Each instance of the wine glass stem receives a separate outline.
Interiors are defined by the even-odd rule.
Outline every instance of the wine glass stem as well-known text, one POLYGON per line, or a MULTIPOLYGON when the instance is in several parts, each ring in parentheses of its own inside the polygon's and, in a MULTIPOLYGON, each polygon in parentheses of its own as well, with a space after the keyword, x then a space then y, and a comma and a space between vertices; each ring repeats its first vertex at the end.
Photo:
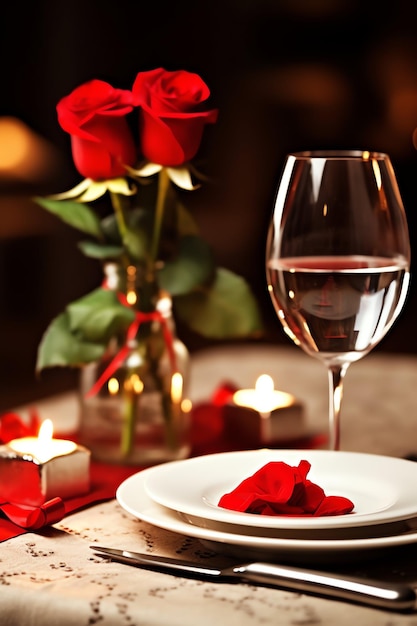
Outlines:
POLYGON ((343 394, 343 385, 344 377, 348 367, 348 365, 337 365, 329 367, 328 371, 329 383, 329 450, 340 450, 340 419, 341 405, 343 394))

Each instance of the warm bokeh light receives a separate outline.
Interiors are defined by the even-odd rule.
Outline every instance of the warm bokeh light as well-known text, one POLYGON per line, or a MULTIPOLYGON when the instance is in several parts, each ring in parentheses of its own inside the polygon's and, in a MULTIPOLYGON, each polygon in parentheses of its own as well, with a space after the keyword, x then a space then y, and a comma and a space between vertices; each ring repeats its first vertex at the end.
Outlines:
POLYGON ((182 400, 181 404, 181 408, 184 413, 188 413, 191 412, 193 406, 191 400, 187 398, 186 398, 182 400))
POLYGON ((20 121, 14 118, 7 117, 0 119, 0 170, 5 171, 14 171, 19 169, 26 158, 30 148, 30 138, 28 130, 20 121))
POLYGON ((135 291, 133 290, 128 290, 126 296, 127 303, 131 306, 135 305, 137 300, 137 295, 135 291))
POLYGON ((119 383, 117 379, 113 377, 108 380, 108 390, 111 395, 115 395, 118 393, 119 389, 119 383))
POLYGON ((124 382, 124 389, 129 392, 134 392, 132 393, 139 394, 143 392, 144 386, 143 382, 137 374, 131 374, 124 382))
POLYGON ((179 404, 182 398, 183 384, 183 380, 182 376, 179 372, 175 372, 172 377, 171 386, 171 397, 173 402, 179 404))
POLYGON ((17 179, 29 183, 38 182, 43 179, 50 177, 57 167, 57 156, 52 146, 44 139, 38 135, 19 119, 11 116, 0 117, 0 179, 17 179))
POLYGON ((129 305, 131 306, 135 305, 137 301, 136 284, 136 280, 137 268, 132 265, 128 266, 126 271, 127 273, 127 282, 128 280, 126 295, 126 299, 129 305))

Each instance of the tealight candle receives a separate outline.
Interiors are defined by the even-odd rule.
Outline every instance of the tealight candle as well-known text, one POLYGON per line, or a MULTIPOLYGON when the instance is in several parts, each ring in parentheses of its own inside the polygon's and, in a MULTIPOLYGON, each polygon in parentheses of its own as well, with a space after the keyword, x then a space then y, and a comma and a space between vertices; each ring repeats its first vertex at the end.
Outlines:
POLYGON ((42 424, 37 437, 27 437, 15 439, 0 447, 0 501, 38 506, 55 497, 67 498, 86 493, 90 488, 90 451, 69 440, 53 439, 53 426, 51 420, 45 420, 42 424))
POLYGON ((284 439, 292 439, 302 434, 304 417, 302 404, 292 395, 286 392, 274 389, 274 380, 268 375, 264 374, 257 379, 254 389, 239 389, 234 393, 230 402, 225 405, 224 418, 226 431, 229 437, 233 436, 233 432, 239 431, 239 438, 252 443, 265 444, 284 439))
POLYGON ((233 396, 233 400, 237 405, 253 409, 257 411, 263 416, 268 417, 274 410, 291 406, 294 402, 294 397, 288 393, 274 389, 274 383, 272 378, 265 374, 258 377, 255 385, 255 389, 242 389, 235 392, 233 396))
POLYGON ((53 425, 51 420, 47 419, 42 423, 37 437, 28 437, 12 440, 8 443, 8 447, 15 452, 36 458, 41 463, 51 460, 54 457, 70 453, 76 450, 76 445, 73 441, 53 439, 53 425))

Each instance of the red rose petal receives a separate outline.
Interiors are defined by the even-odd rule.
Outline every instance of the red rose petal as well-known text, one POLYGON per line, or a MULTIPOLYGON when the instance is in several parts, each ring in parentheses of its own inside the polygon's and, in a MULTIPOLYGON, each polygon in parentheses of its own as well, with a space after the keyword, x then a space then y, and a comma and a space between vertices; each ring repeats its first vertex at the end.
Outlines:
POLYGON ((340 496, 326 496, 321 503, 315 512, 313 516, 322 516, 337 515, 341 515, 349 513, 353 510, 354 506, 353 502, 347 498, 340 496))
POLYGON ((314 516, 323 516, 347 514, 353 510, 354 504, 347 498, 340 496, 327 496, 320 486, 307 479, 307 475, 311 467, 308 461, 302 460, 297 467, 293 467, 283 462, 269 462, 243 481, 234 489, 220 498, 218 505, 226 509, 261 515, 314 516))
POLYGON ((257 510, 260 503, 287 503, 294 491, 295 479, 293 468, 286 464, 281 462, 271 462, 261 468, 251 476, 242 481, 234 490, 222 496, 218 505, 228 509, 244 512, 257 510))
POLYGON ((322 501, 325 496, 324 490, 322 488, 308 480, 306 480, 303 484, 299 485, 289 503, 292 505, 296 505, 302 508, 307 513, 314 513, 322 501))
POLYGON ((134 166, 137 159, 137 152, 127 116, 133 109, 132 94, 129 90, 114 89, 109 83, 99 80, 91 80, 79 86, 59 101, 56 107, 59 125, 71 136, 71 145, 74 164, 82 176, 96 180, 115 178, 126 174, 126 165, 134 166))
POLYGON ((178 71, 167 71, 163 67, 152 70, 138 73, 132 88, 133 103, 139 107, 141 152, 145 158, 152 162, 167 166, 179 166, 192 159, 198 151, 205 126, 217 122, 218 109, 203 110, 203 105, 210 95, 210 90, 199 75, 182 70, 178 71))

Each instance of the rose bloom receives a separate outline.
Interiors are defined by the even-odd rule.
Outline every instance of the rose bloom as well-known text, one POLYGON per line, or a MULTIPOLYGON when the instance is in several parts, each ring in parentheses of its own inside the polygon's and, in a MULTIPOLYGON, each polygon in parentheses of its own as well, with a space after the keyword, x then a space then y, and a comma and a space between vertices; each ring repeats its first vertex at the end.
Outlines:
POLYGON ((140 125, 141 147, 144 157, 150 161, 165 166, 179 166, 193 158, 199 149, 205 125, 216 122, 218 113, 217 109, 203 111, 200 106, 210 97, 210 90, 201 78, 196 74, 181 70, 173 72, 160 68, 154 70, 138 73, 132 88, 134 104, 140 107, 140 125))
POLYGON ((63 129, 71 135, 72 154, 76 168, 82 176, 96 180, 102 180, 126 175, 125 165, 131 166, 135 164, 136 158, 136 150, 133 138, 125 116, 133 110, 131 91, 116 89, 106 82, 99 80, 93 80, 79 86, 69 95, 61 99, 57 106, 58 121, 63 129))

